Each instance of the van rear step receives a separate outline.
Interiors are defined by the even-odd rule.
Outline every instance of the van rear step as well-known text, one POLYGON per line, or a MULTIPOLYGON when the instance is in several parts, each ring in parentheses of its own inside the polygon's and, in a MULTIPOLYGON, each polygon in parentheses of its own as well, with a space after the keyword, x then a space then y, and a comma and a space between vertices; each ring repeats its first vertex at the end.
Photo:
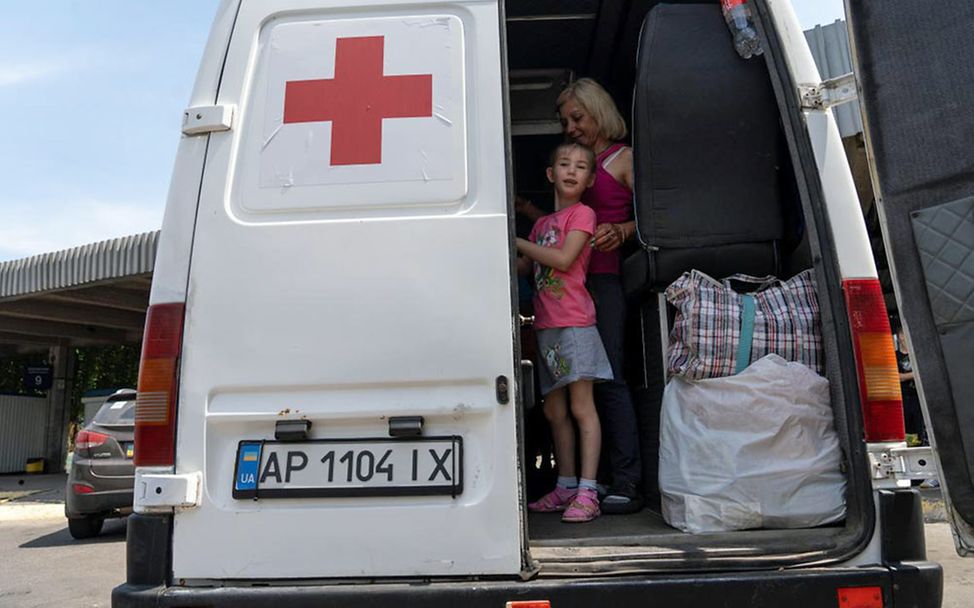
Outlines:
POLYGON ((509 601, 548 600, 553 608, 644 605, 717 607, 746 606, 751 608, 791 606, 805 608, 848 606, 875 608, 904 605, 933 608, 941 606, 942 572, 940 565, 930 562, 909 562, 889 568, 811 569, 707 575, 601 578, 577 580, 497 581, 417 583, 387 583, 298 586, 197 588, 183 587, 143 587, 126 584, 113 590, 112 605, 117 608, 168 607, 248 607, 286 605, 292 608, 411 606, 427 608, 503 608, 509 601))

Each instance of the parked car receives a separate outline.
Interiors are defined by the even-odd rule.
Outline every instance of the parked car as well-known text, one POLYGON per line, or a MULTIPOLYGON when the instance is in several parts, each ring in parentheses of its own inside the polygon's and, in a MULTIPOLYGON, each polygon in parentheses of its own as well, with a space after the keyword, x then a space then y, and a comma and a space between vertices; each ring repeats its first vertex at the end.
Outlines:
POLYGON ((93 418, 76 436, 74 453, 67 482, 65 509, 70 534, 77 540, 99 535, 106 517, 125 517, 132 511, 134 474, 134 432, 136 393, 133 389, 121 389, 109 397, 93 418))

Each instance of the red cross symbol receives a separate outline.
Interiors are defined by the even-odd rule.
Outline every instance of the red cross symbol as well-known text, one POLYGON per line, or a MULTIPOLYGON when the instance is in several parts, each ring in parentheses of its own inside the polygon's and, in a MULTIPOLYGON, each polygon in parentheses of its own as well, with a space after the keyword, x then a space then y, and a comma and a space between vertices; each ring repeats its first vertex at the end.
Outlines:
POLYGON ((283 123, 332 121, 331 165, 380 164, 382 160, 381 150, 383 118, 432 117, 432 74, 384 76, 383 72, 384 36, 337 38, 334 79, 288 81, 286 85, 283 123))

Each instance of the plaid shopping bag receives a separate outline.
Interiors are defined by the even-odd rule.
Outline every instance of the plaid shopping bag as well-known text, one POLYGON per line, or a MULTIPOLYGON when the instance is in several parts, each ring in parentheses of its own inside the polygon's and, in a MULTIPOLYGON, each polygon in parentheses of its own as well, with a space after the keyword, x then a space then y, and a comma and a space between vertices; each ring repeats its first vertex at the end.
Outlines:
POLYGON ((820 315, 813 273, 811 268, 785 281, 772 276, 761 278, 740 274, 731 276, 719 281, 696 270, 684 274, 666 289, 665 298, 678 310, 671 332, 667 361, 668 373, 694 379, 730 376, 768 354, 776 354, 789 361, 800 362, 822 375, 823 361, 820 315), (752 340, 741 342, 742 334, 752 334, 752 340))

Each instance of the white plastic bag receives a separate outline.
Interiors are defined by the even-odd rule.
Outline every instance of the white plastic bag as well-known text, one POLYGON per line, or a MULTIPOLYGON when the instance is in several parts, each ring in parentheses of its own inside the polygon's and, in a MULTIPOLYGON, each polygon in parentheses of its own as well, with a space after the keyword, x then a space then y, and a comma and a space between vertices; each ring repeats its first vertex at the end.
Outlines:
POLYGON ((667 523, 686 532, 699 533, 758 528, 806 528, 842 520, 845 514, 845 479, 840 470, 841 451, 834 428, 828 381, 800 363, 790 363, 776 355, 767 355, 734 376, 692 382, 674 376, 665 387, 661 414, 659 480, 662 497, 662 514, 667 523))

